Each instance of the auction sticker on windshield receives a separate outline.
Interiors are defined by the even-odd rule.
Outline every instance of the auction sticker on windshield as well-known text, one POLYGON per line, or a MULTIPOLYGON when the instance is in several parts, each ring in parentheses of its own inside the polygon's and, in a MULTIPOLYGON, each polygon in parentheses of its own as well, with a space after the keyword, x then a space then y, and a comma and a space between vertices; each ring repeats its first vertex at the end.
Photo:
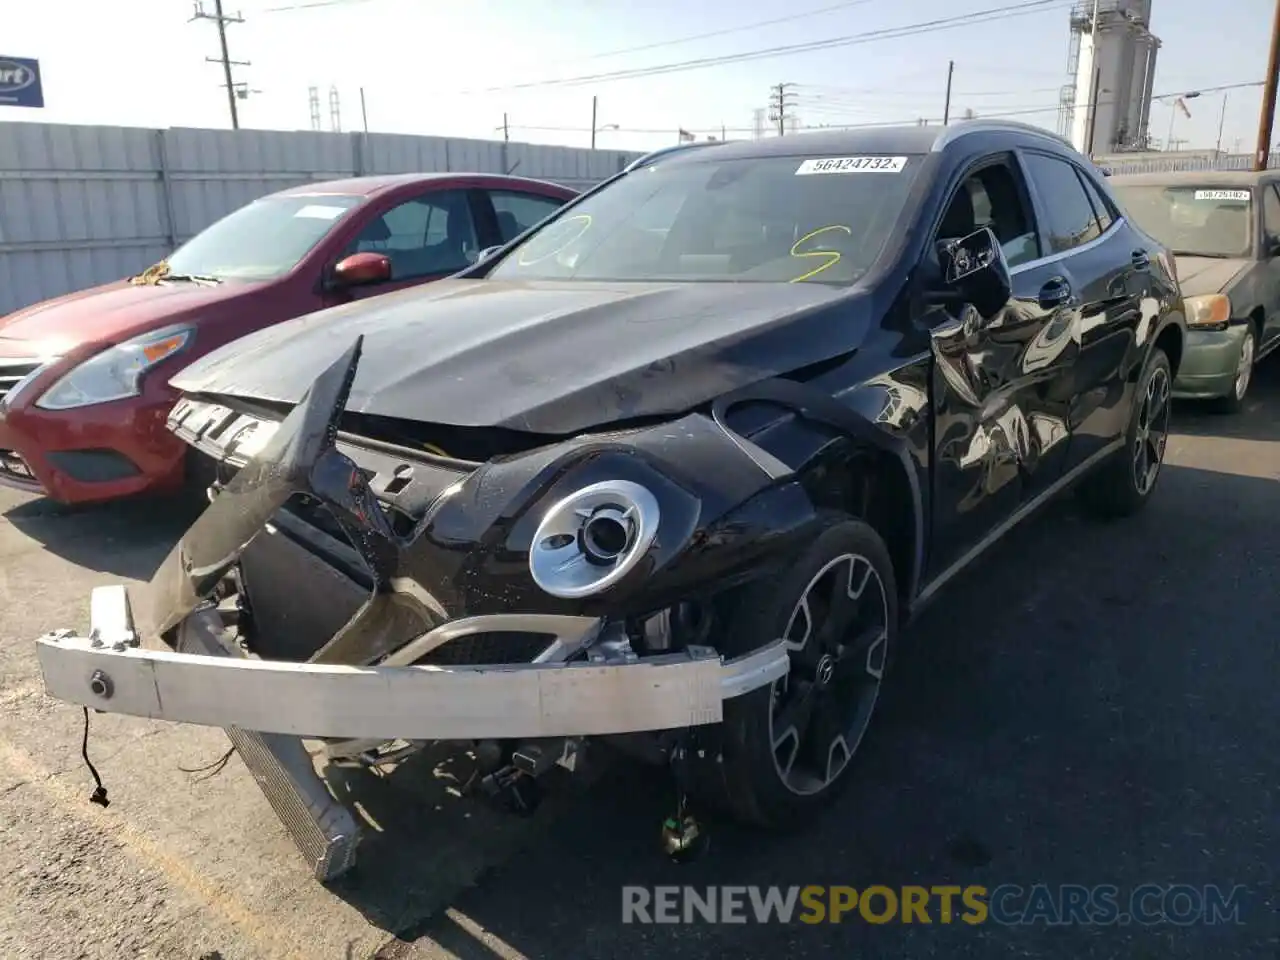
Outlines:
POLYGON ((347 208, 336 206, 312 204, 301 207, 293 216, 297 218, 303 218, 333 220, 345 213, 347 208))
POLYGON ((1221 201, 1221 200, 1246 202, 1250 200, 1250 193, 1246 190, 1202 189, 1195 191, 1194 200, 1200 200, 1221 201))
POLYGON ((796 169, 796 175, 873 172, 892 173, 901 173, 905 168, 908 158, 904 156, 864 156, 857 157, 817 158, 806 160, 796 169))

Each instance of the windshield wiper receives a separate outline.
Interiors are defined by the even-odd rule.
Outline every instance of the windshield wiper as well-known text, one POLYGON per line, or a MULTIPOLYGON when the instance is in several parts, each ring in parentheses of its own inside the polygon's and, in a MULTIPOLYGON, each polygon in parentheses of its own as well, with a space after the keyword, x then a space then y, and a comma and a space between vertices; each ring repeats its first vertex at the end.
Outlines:
POLYGON ((1180 250, 1172 250, 1171 252, 1174 256, 1207 258, 1224 259, 1230 259, 1231 255, 1222 253, 1198 251, 1180 250))
POLYGON ((208 275, 177 274, 173 273, 166 273, 159 278, 159 282, 187 282, 206 285, 217 285, 224 281, 220 278, 208 275))

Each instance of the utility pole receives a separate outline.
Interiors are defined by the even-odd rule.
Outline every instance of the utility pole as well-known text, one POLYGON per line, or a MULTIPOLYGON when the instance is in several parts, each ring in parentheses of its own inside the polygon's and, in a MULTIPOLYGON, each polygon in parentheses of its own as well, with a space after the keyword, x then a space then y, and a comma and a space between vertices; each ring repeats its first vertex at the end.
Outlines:
POLYGON ((787 110, 794 107, 794 94, 790 92, 790 88, 796 85, 792 83, 780 83, 771 88, 770 109, 769 119, 777 123, 777 131, 779 136, 785 135, 785 129, 786 121, 791 118, 787 110))
POLYGON ((234 17, 223 14, 222 0, 214 0, 215 13, 209 14, 204 10, 200 0, 196 0, 194 14, 192 20, 213 20, 217 25, 221 54, 218 58, 206 57, 207 62, 222 64, 232 127, 239 130, 238 114, 236 100, 236 90, 232 75, 232 66, 251 66, 248 62, 234 61, 230 58, 226 34, 226 24, 231 23, 244 23, 244 18, 238 14, 234 17))
MULTIPOLYGON (((1086 155, 1092 157, 1093 155, 1099 97, 1101 90, 1101 66, 1097 66, 1094 73, 1089 111, 1089 120, 1086 155)), ((1096 0, 1095 1, 1095 19, 1096 17, 1096 0)))
POLYGON ((949 125, 949 120, 951 104, 952 85, 954 68, 954 61, 949 61, 947 75, 943 122, 944 126, 949 125))
POLYGON ((1275 112, 1278 80, 1280 80, 1280 0, 1277 0, 1270 47, 1269 60, 1263 95, 1262 106, 1254 165, 1254 171, 1265 171, 1268 167, 1275 112))
POLYGON ((503 117, 502 130, 504 143, 509 143, 509 125, 508 114, 504 112, 503 117))
POLYGON ((363 131, 366 135, 368 132, 367 112, 364 88, 360 87, 359 89, 363 131))
POLYGON ((1224 92, 1219 124, 1217 140, 1215 148, 1215 159, 1220 158, 1228 95, 1228 93, 1224 92))
POLYGON ((595 151, 596 147, 597 120, 598 102, 597 96, 593 95, 592 100, 591 129, 591 149, 595 151))

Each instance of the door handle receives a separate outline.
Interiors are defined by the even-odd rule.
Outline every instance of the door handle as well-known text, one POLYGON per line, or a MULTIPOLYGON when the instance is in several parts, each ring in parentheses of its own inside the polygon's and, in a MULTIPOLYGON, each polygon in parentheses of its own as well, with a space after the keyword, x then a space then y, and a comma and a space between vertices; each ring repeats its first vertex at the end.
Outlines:
POLYGON ((1058 277, 1050 280, 1043 285, 1039 292, 1038 299, 1039 306, 1043 309, 1048 310, 1064 307, 1073 303, 1073 293, 1070 283, 1064 278, 1058 277))
POLYGON ((1150 258, 1148 253, 1144 250, 1138 250, 1133 252, 1132 257, 1132 265, 1135 270, 1142 271, 1147 271, 1150 267, 1150 258))

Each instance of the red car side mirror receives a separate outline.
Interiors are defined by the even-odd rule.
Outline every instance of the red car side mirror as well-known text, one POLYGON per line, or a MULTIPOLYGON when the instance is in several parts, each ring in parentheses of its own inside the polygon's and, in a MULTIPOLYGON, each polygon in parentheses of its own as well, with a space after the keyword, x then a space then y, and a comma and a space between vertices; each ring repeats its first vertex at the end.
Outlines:
POLYGON ((358 252, 350 255, 338 262, 334 268, 333 277, 338 286, 346 287, 367 285, 390 281, 392 274, 391 260, 383 254, 371 252, 358 252))

